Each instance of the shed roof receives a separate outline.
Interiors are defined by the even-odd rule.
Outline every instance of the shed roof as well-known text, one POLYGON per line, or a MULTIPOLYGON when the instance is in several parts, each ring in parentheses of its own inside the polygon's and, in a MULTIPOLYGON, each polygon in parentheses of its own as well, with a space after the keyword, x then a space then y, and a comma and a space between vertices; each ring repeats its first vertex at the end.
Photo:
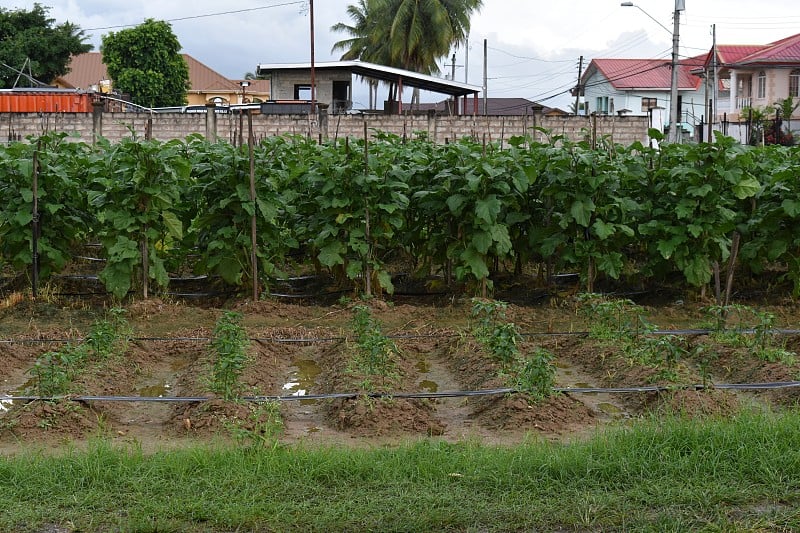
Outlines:
MULTIPOLYGON (((356 60, 348 61, 320 62, 314 65, 315 70, 348 70, 353 74, 390 83, 396 83, 402 81, 403 86, 414 87, 452 96, 464 96, 480 92, 482 88, 477 86, 430 76, 411 71, 356 60)), ((310 70, 311 63, 296 63, 292 64, 258 64, 256 73, 261 76, 274 71, 310 70)))

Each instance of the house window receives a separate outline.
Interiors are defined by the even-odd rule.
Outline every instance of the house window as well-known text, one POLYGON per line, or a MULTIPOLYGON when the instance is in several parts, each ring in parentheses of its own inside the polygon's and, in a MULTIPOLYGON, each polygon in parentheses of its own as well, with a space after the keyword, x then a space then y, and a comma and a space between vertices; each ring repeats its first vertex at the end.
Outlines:
POLYGON ((641 104, 641 112, 647 112, 653 108, 657 107, 658 103, 657 102, 657 98, 649 98, 643 97, 641 104))
POLYGON ((311 86, 304 84, 296 84, 294 87, 294 100, 311 100, 311 86))
POLYGON ((759 71, 757 79, 757 98, 762 99, 766 98, 766 75, 764 71, 759 71))
POLYGON ((596 97, 596 112, 599 114, 608 114, 609 110, 609 97, 596 97))
POLYGON ((789 79, 789 97, 796 98, 800 97, 800 69, 795 69, 790 72, 789 79))

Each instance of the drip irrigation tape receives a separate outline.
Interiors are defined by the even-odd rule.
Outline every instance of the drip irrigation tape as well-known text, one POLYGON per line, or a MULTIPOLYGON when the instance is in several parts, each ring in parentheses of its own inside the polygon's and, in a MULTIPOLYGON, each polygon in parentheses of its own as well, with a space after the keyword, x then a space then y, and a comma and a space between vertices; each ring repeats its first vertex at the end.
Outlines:
MULTIPOLYGON (((311 344, 319 342, 328 342, 346 340, 345 336, 335 337, 283 338, 271 337, 250 337, 250 341, 284 343, 306 343, 311 344)), ((83 338, 73 339, 0 339, 0 344, 20 344, 82 342, 83 338)), ((386 338, 403 340, 414 339, 443 339, 459 337, 459 333, 449 334, 389 334, 386 338)), ((128 341, 154 341, 158 342, 179 341, 211 341, 211 337, 130 337, 128 341)), ((648 333, 652 335, 674 335, 679 336, 706 335, 714 333, 714 330, 698 329, 688 329, 684 330, 658 330, 648 333)), ((586 331, 579 331, 575 332, 531 332, 521 333, 520 336, 525 337, 585 336, 590 334, 586 331)), ((775 335, 800 335, 800 329, 774 329, 769 332, 775 335)), ((726 330, 727 333, 746 334, 755 334, 756 330, 750 329, 726 330)))
MULTIPOLYGON (((407 393, 342 393, 278 396, 249 396, 238 398, 242 401, 253 402, 342 399, 350 399, 364 396, 375 398, 431 399, 442 398, 486 396, 517 393, 522 392, 511 388, 500 388, 483 390, 407 393)), ((794 388, 800 387, 800 380, 789 382, 776 382, 731 384, 655 386, 605 388, 599 387, 570 388, 554 387, 553 392, 571 394, 616 393, 634 393, 667 392, 679 390, 691 390, 695 391, 721 389, 728 390, 764 390, 794 388)), ((64 400, 80 402, 106 401, 111 402, 152 402, 183 403, 204 402, 214 399, 207 397, 159 397, 125 396, 87 396, 0 396, 3 402, 14 401, 49 401, 64 400)))
POLYGON ((263 342, 272 342, 282 344, 312 344, 320 342, 336 342, 345 340, 345 337, 323 337, 321 338, 251 338, 250 341, 263 342))

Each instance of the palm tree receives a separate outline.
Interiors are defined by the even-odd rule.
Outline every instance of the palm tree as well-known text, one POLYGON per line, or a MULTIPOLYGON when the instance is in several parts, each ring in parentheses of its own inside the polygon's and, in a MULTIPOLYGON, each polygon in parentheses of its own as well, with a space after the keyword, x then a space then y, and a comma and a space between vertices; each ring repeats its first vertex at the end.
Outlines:
MULTIPOLYGON (((347 50, 341 59, 359 59, 428 74, 436 74, 440 72, 438 61, 447 56, 451 48, 464 44, 469 31, 471 14, 482 7, 483 0, 359 0, 357 5, 348 5, 347 13, 355 23, 351 26, 340 23, 332 27, 332 31, 343 31, 349 33, 351 38, 335 43, 333 50, 347 50)), ((389 99, 394 100, 396 95, 392 84, 389 99)), ((418 90, 414 90, 414 100, 418 100, 418 90)))
POLYGON ((389 40, 391 57, 397 61, 396 66, 426 74, 439 74, 438 61, 449 54, 451 48, 464 44, 469 31, 471 14, 482 6, 482 0, 391 0, 394 15, 391 22, 389 40))
MULTIPOLYGON (((351 60, 358 59, 378 64, 391 65, 391 59, 388 53, 388 34, 384 31, 381 23, 386 17, 378 12, 386 7, 384 0, 359 0, 357 5, 348 5, 347 10, 348 15, 353 21, 353 25, 348 25, 340 22, 331 27, 332 31, 348 33, 351 37, 334 43, 332 51, 345 51, 340 60, 351 60)), ((369 109, 375 109, 373 94, 377 95, 377 81, 369 79, 369 109)))

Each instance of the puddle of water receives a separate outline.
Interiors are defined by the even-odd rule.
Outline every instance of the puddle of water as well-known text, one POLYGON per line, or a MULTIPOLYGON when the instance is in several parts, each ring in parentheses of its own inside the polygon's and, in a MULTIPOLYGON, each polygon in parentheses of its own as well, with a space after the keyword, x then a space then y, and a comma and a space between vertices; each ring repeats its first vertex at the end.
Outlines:
MULTIPOLYGON (((591 388, 594 386, 590 384, 585 382, 578 382, 573 385, 574 388, 591 388)), ((582 394, 594 395, 599 394, 595 392, 587 392, 582 394)))
MULTIPOLYGON (((288 381, 283 385, 282 389, 290 392, 292 396, 305 396, 316 384, 316 378, 321 372, 321 368, 314 360, 307 359, 294 360, 293 365, 296 369, 289 372, 288 381)), ((316 403, 316 400, 304 400, 300 402, 316 403)))
POLYGON ((147 386, 141 388, 137 391, 139 396, 146 397, 161 397, 168 396, 170 385, 166 383, 159 384, 147 386))
POLYGON ((419 388, 424 392, 428 392, 433 393, 438 392, 438 385, 436 382, 429 380, 424 380, 419 383, 419 388))
POLYGON ((430 372, 431 366, 430 362, 427 359, 419 358, 415 365, 416 370, 420 373, 424 374, 430 372))
POLYGON ((614 416, 622 416, 624 413, 622 409, 617 406, 610 403, 605 402, 597 403, 597 408, 602 412, 609 415, 614 416))
POLYGON ((189 356, 185 357, 181 357, 175 360, 170 363, 170 369, 173 371, 179 371, 183 370, 188 367, 192 360, 189 356))
POLYGON ((5 394, 0 394, 0 412, 6 411, 12 406, 13 402, 10 398, 9 400, 10 396, 5 394))

